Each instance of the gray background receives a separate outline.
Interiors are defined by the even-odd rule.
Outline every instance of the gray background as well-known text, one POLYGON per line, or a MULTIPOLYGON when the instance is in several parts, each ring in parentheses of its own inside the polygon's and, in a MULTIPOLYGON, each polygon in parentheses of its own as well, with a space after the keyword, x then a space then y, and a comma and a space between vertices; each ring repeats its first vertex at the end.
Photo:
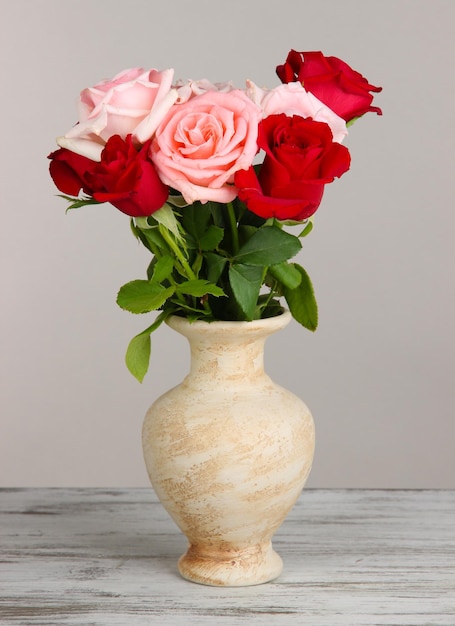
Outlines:
POLYGON ((309 487, 455 487, 454 334, 454 251, 453 150, 454 84, 454 0, 317 1, 209 0, 175 1, 131 0, 121 3, 104 0, 4 0, 0 3, 1 113, 1 331, 0 484, 4 486, 147 486, 140 444, 141 421, 147 408, 158 395, 181 380, 189 364, 185 340, 166 328, 154 336, 151 371, 141 387, 122 364, 128 340, 150 322, 122 311, 115 305, 116 291, 126 281, 143 277, 148 259, 129 233, 128 218, 107 205, 66 214, 48 173, 47 153, 55 149, 54 137, 67 131, 76 120, 76 99, 80 90, 131 66, 175 68, 176 77, 234 81, 241 88, 248 77, 263 86, 276 86, 275 65, 283 62, 289 49, 318 50, 342 58, 384 89, 375 102, 383 108, 383 118, 370 114, 353 126, 345 143, 352 153, 352 171, 328 187, 314 227, 299 258, 312 277, 320 306, 320 328, 314 335, 294 324, 267 343, 267 368, 273 378, 302 397, 312 409, 317 429, 317 450, 309 487))

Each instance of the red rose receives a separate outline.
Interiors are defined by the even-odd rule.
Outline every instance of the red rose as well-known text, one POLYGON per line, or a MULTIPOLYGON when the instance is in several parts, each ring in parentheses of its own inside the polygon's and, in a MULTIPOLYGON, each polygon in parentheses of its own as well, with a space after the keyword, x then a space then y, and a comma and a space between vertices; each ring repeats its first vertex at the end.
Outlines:
POLYGON ((347 122, 370 111, 382 115, 381 108, 371 106, 373 96, 370 92, 379 92, 383 89, 370 84, 363 76, 337 57, 325 57, 320 51, 308 52, 297 52, 291 49, 284 65, 277 66, 276 71, 280 80, 284 83, 297 81, 301 82, 306 90, 310 92, 347 122))
POLYGON ((163 206, 168 196, 168 187, 161 182, 153 164, 148 157, 150 140, 137 151, 129 134, 124 141, 119 135, 114 135, 107 142, 101 154, 101 161, 97 162, 63 148, 51 154, 50 173, 58 189, 64 193, 75 196, 82 190, 99 202, 108 202, 127 215, 134 217, 148 216, 163 206))
POLYGON ((238 196, 252 212, 264 218, 274 217, 281 220, 289 219, 299 221, 309 218, 317 209, 324 193, 324 185, 331 182, 349 169, 350 163, 350 155, 347 148, 333 141, 332 133, 328 124, 295 115, 291 117, 284 114, 269 115, 259 124, 258 145, 267 154, 257 176, 254 167, 235 173, 235 184, 238 189, 238 196))
POLYGON ((78 196, 81 189, 88 195, 92 195, 92 191, 89 187, 86 178, 87 174, 98 164, 92 160, 75 153, 65 148, 60 148, 49 155, 48 158, 52 160, 49 167, 51 176, 55 184, 60 191, 71 196, 78 196))
POLYGON ((148 216, 162 207, 168 197, 169 191, 167 186, 163 184, 158 175, 153 164, 148 158, 148 153, 151 141, 146 142, 139 151, 133 146, 131 134, 124 140, 118 135, 113 135, 107 142, 101 154, 101 161, 87 175, 87 179, 93 190, 93 198, 100 202, 108 202, 127 215, 134 217, 148 216))

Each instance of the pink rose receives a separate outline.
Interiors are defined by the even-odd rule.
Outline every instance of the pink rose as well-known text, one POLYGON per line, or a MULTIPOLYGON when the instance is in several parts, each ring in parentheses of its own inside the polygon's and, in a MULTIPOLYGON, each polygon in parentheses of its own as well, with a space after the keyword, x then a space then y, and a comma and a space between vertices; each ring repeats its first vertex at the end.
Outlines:
POLYGON ((187 82, 179 81, 173 86, 178 92, 178 96, 176 102, 178 104, 183 104, 193 97, 201 95, 209 91, 217 91, 226 93, 235 89, 234 85, 230 82, 216 83, 212 83, 206 79, 202 79, 195 81, 190 79, 187 82))
POLYGON ((252 100, 262 108, 264 117, 276 114, 284 113, 288 116, 298 115, 304 118, 311 117, 313 120, 327 123, 331 129, 333 136, 335 142, 341 143, 347 134, 346 122, 318 99, 313 94, 306 91, 300 82, 293 82, 281 85, 271 90, 265 90, 258 87, 251 81, 247 81, 247 93, 252 100))
POLYGON ((238 195, 233 183, 235 171, 249 168, 257 151, 258 124, 262 116, 260 108, 253 103, 242 90, 233 90, 228 92, 210 91, 194 97, 183 104, 173 106, 157 129, 151 148, 151 157, 162 181, 180 192, 188 203, 214 201, 224 203, 232 201, 238 195))
POLYGON ((114 135, 120 135, 123 139, 131 133, 135 143, 142 144, 151 138, 157 127, 177 97, 177 92, 171 88, 173 73, 172 68, 161 72, 153 69, 146 71, 141 68, 122 71, 112 79, 103 81, 93 87, 84 89, 80 94, 79 109, 79 122, 64 136, 57 139, 58 145, 97 161, 101 159, 101 152, 108 139, 114 135))

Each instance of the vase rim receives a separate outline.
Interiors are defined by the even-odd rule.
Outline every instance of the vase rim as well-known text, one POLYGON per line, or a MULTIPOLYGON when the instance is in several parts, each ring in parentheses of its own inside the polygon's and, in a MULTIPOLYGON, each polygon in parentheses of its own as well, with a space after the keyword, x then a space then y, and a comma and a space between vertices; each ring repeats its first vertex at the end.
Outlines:
POLYGON ((218 320, 211 321, 201 320, 190 321, 185 317, 173 315, 166 319, 166 324, 173 329, 184 334, 185 329, 193 329, 197 331, 203 330, 204 333, 217 332, 221 330, 232 331, 246 330, 253 331, 259 331, 263 330, 272 333, 281 329, 288 325, 292 317, 288 309, 282 307, 282 312, 278 315, 250 321, 218 320))

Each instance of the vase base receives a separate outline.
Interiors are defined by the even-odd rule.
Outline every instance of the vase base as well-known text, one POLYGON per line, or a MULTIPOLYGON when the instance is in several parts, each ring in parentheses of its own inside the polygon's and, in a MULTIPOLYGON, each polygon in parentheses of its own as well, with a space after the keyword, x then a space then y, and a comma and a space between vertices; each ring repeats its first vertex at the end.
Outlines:
POLYGON ((273 550, 271 542, 267 543, 243 549, 217 549, 190 545, 187 551, 180 559, 178 565, 180 574, 186 579, 196 583, 213 586, 225 586, 229 587, 257 585, 269 582, 279 576, 283 568, 282 558, 273 550))

